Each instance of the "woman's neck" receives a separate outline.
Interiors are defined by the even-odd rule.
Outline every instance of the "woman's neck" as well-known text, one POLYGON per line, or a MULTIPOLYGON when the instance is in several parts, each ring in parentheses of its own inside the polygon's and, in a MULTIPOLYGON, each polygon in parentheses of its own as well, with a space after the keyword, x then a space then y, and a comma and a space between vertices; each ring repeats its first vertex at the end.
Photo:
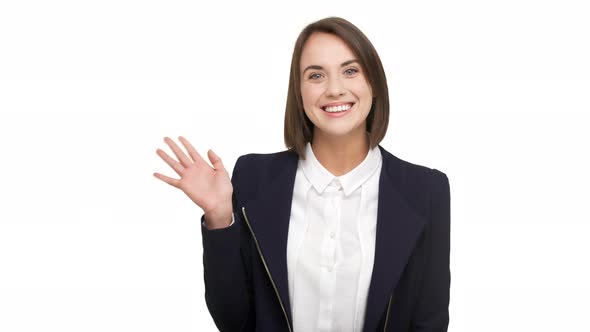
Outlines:
POLYGON ((346 174, 360 164, 367 156, 369 149, 369 139, 367 133, 363 132, 355 135, 350 135, 347 137, 329 137, 314 133, 313 143, 311 143, 314 155, 321 165, 334 175, 339 176, 346 174))

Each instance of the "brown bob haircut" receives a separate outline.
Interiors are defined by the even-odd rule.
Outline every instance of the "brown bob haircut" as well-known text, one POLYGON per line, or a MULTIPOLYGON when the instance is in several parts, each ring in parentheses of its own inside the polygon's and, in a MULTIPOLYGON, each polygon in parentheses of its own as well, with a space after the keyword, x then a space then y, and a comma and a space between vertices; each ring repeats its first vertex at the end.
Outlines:
POLYGON ((368 132, 370 148, 372 149, 380 143, 386 134, 389 118, 389 99, 386 78, 382 64, 377 52, 367 37, 355 26, 345 19, 337 17, 328 17, 312 23, 305 27, 298 36, 294 48, 291 65, 284 125, 284 137, 286 147, 305 159, 305 144, 312 141, 314 125, 304 112, 301 93, 301 79, 300 66, 302 50, 309 37, 315 32, 329 33, 338 36, 348 45, 357 58, 373 93, 373 99, 371 109, 367 117, 366 130, 368 132))

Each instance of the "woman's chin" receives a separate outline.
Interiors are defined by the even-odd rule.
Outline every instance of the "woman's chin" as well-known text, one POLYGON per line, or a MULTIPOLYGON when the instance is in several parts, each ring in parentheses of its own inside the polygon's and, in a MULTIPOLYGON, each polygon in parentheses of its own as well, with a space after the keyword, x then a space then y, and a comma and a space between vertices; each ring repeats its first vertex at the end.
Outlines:
POLYGON ((327 126, 327 127, 320 128, 316 127, 313 131, 317 131, 316 135, 316 138, 325 139, 348 139, 346 138, 354 139, 358 139, 357 135, 358 136, 365 136, 365 130, 354 130, 354 128, 346 127, 327 126))

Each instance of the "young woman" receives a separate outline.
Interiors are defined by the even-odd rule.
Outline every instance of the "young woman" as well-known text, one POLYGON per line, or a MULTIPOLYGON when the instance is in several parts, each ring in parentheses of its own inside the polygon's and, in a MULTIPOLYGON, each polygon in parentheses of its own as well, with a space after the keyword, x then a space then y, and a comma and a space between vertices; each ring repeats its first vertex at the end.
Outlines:
POLYGON ((448 177, 442 172, 399 159, 379 145, 387 130, 389 111, 387 83, 379 56, 366 36, 351 23, 341 18, 331 17, 310 24, 301 33, 296 42, 292 60, 285 118, 285 151, 269 154, 248 154, 237 159, 231 180, 220 158, 210 149, 207 155, 214 168, 208 165, 185 138, 178 138, 188 152, 188 157, 170 138, 164 138, 178 159, 177 161, 158 148, 157 153, 181 178, 175 179, 156 173, 156 177, 181 190, 205 211, 202 220, 203 260, 207 306, 220 331, 296 331, 447 331, 450 278, 449 262, 450 244, 450 198, 448 177))

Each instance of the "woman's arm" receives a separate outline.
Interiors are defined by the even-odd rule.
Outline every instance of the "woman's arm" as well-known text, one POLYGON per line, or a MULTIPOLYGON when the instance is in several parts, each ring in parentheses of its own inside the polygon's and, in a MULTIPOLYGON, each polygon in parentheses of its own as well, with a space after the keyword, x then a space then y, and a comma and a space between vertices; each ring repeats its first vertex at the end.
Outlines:
POLYGON ((450 279, 450 194, 449 181, 446 175, 435 168, 432 172, 430 212, 430 222, 426 231, 426 247, 427 253, 419 297, 413 319, 412 331, 419 332, 442 332, 447 331, 449 319, 448 307, 449 303, 450 279))
POLYGON ((245 231, 240 217, 235 213, 236 222, 230 225, 233 210, 239 212, 237 202, 239 184, 238 177, 241 162, 245 158, 240 157, 236 163, 231 180, 220 157, 210 149, 207 154, 213 168, 205 161, 187 139, 179 137, 180 141, 187 151, 188 155, 169 137, 163 138, 178 159, 173 158, 159 148, 155 152, 179 175, 180 179, 173 178, 159 173, 154 173, 155 177, 183 192, 206 213, 201 219, 203 247, 203 256, 206 302, 216 324, 221 331, 242 331, 250 321, 249 314, 253 307, 250 302, 253 298, 251 294, 251 279, 248 266, 251 260, 245 256, 249 253, 248 235, 244 236, 245 231))
POLYGON ((202 224, 203 257, 205 292, 205 299, 211 315, 217 327, 221 332, 230 331, 242 331, 251 329, 254 316, 253 297, 251 283, 250 246, 251 246, 249 233, 240 213, 236 213, 239 209, 237 197, 239 193, 239 171, 241 164, 239 158, 235 165, 232 177, 232 182, 234 189, 234 193, 232 197, 234 221, 229 227, 209 230, 203 223, 205 215, 201 218, 202 224))

